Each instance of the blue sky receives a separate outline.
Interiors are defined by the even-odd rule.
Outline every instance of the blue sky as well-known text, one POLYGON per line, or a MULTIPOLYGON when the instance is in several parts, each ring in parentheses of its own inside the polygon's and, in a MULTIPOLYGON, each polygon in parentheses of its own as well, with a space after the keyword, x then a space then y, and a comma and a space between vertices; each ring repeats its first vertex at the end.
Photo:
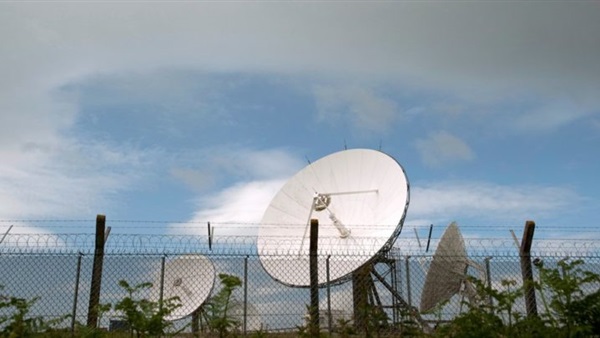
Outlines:
MULTIPOLYGON (((165 221, 151 230, 169 234, 194 230, 178 228, 174 221, 233 222, 255 228, 270 200, 284 182, 307 163, 346 147, 382 149, 403 164, 412 188, 406 225, 446 225, 455 219, 461 225, 479 228, 502 226, 519 230, 528 218, 558 236, 583 237, 582 228, 597 236, 600 211, 600 160, 600 5, 594 1, 386 2, 76 2, 0 2, 0 220, 55 219, 94 219, 96 214, 106 214, 108 219, 165 221)), ((60 231, 38 223, 18 222, 21 232, 60 231)))

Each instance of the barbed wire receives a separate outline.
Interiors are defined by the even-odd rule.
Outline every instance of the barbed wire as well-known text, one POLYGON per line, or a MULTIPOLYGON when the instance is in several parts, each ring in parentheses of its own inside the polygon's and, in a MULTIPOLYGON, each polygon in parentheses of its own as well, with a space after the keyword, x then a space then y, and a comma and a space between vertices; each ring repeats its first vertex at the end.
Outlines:
MULTIPOLYGON (((292 255, 307 254, 308 246, 300 247, 299 240, 282 237, 259 237, 254 234, 230 236, 215 236, 209 245, 208 236, 204 235, 125 234, 111 234, 107 237, 104 250, 108 254, 178 254, 197 253, 219 255, 255 255, 259 254, 280 255, 292 255)), ((95 234, 88 233, 30 234, 8 233, 0 244, 0 252, 69 253, 93 254, 95 248, 95 234)), ((548 256, 600 256, 600 240, 590 239, 538 239, 533 241, 531 251, 533 255, 548 256)), ((387 239, 372 237, 355 237, 349 240, 337 237, 319 237, 320 255, 353 255, 357 256, 374 255, 385 246, 387 239)), ((512 238, 464 238, 465 247, 470 256, 518 256, 518 246, 512 238)), ((429 250, 415 238, 406 238, 400 237, 394 243, 390 250, 400 255, 410 255, 414 256, 433 255, 439 243, 439 239, 431 239, 429 250)))

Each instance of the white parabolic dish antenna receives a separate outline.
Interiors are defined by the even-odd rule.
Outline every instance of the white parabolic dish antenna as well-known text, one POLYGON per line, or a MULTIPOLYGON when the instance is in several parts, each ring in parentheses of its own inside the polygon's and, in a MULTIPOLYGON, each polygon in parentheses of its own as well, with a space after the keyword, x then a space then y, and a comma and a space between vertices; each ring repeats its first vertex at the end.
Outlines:
POLYGON ((286 285, 304 287, 310 286, 309 264, 310 220, 316 218, 319 222, 318 255, 319 284, 327 283, 326 260, 329 255, 330 274, 329 282, 339 282, 367 262, 385 247, 391 246, 400 233, 409 203, 409 185, 404 170, 396 160, 383 152, 366 149, 353 149, 333 153, 308 165, 289 180, 274 197, 264 213, 259 231, 257 245, 262 265, 273 278, 286 285))
MULTIPOLYGON (((165 265, 163 295, 164 300, 174 297, 179 297, 181 306, 177 308, 164 319, 171 321, 181 319, 191 314, 199 308, 211 294, 215 279, 215 269, 213 264, 207 257, 200 255, 185 255, 166 262, 165 265)), ((160 275, 154 285, 158 293, 160 286, 160 275)))
POLYGON ((452 222, 447 228, 441 238, 426 276, 426 280, 422 292, 420 308, 422 312, 430 310, 439 304, 448 300, 460 291, 462 284, 465 279, 469 262, 468 261, 464 240, 460 231, 456 223, 452 222))
MULTIPOLYGON (((250 303, 246 303, 246 331, 259 331, 262 327, 262 319, 257 309, 254 305, 250 303)), ((244 304, 242 301, 234 300, 230 305, 228 313, 237 323, 238 328, 243 328, 244 316, 244 304)))

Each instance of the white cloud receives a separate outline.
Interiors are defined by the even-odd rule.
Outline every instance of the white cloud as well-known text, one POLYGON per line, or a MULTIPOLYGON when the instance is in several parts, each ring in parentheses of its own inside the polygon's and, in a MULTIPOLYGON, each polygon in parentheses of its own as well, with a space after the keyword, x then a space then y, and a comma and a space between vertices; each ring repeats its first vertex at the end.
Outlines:
POLYGON ((319 85, 314 87, 314 93, 316 99, 318 119, 329 122, 333 124, 343 124, 344 120, 349 119, 352 126, 358 130, 363 130, 369 132, 383 132, 390 129, 392 122, 398 118, 398 110, 394 101, 378 96, 373 90, 356 86, 345 86, 339 87, 319 85))
POLYGON ((432 133, 425 139, 418 139, 415 145, 420 154, 422 161, 427 165, 433 167, 439 167, 445 164, 449 163, 472 160, 475 156, 470 147, 463 141, 459 138, 445 131, 441 131, 436 133, 432 133))
MULTIPOLYGON (((202 150, 203 165, 208 172, 202 172, 191 170, 172 170, 172 174, 194 187, 204 188, 206 176, 211 177, 225 173, 234 182, 217 191, 211 192, 198 190, 198 196, 195 201, 196 209, 189 222, 204 223, 210 222, 215 228, 215 237, 242 236, 252 236, 257 234, 258 224, 261 220, 264 212, 274 196, 288 179, 302 166, 301 161, 284 149, 269 149, 257 150, 245 148, 223 147, 202 150)), ((176 227, 172 227, 171 232, 180 231, 176 227)))
POLYGON ((199 192, 215 186, 226 177, 229 185, 233 182, 247 182, 286 178, 290 176, 304 166, 303 162, 293 155, 291 151, 283 148, 278 148, 257 150, 243 147, 223 145, 223 146, 212 147, 181 153, 176 161, 177 167, 171 168, 171 175, 185 184, 193 190, 199 192))
POLYGON ((583 103, 578 103, 567 100, 553 100, 531 110, 525 111, 518 115, 516 119, 516 126, 519 130, 528 131, 551 131, 559 127, 588 116, 598 115, 597 107, 588 107, 583 103))
POLYGON ((408 214, 411 219, 426 219, 433 223, 446 223, 452 220, 456 220, 460 223, 461 219, 476 217, 483 220, 493 220, 497 222, 522 222, 528 219, 548 220, 555 216, 571 212, 577 208, 577 204, 583 199, 569 188, 546 186, 506 186, 483 182, 440 182, 411 187, 411 201, 408 214))
POLYGON ((119 151, 100 143, 87 143, 78 144, 66 138, 55 144, 47 145, 32 145, 27 151, 14 154, 12 161, 4 163, 0 168, 0 190, 4 191, 0 198, 0 218, 11 219, 38 217, 45 218, 90 216, 96 214, 101 209, 111 205, 110 196, 136 183, 143 176, 138 169, 148 162, 146 154, 124 147, 119 151))
POLYGON ((245 182, 239 183, 214 194, 206 195, 198 199, 198 209, 192 217, 191 222, 203 223, 210 222, 215 228, 215 237, 246 236, 253 236, 257 234, 258 224, 262 218, 264 212, 272 199, 285 182, 285 179, 275 179, 273 180, 268 180, 245 182))
POLYGON ((171 168, 170 173, 173 177, 182 182, 188 187, 194 191, 199 192, 203 191, 212 186, 215 179, 214 174, 210 172, 201 170, 196 170, 188 168, 171 168))
MULTIPOLYGON (((286 181, 302 167, 302 163, 289 152, 283 149, 275 149, 253 150, 245 148, 215 148, 206 151, 209 159, 210 172, 217 174, 224 171, 230 176, 238 179, 232 184, 214 193, 201 192, 196 201, 197 209, 191 218, 190 222, 201 223, 211 222, 215 229, 215 237, 242 236, 257 236, 258 225, 262 218, 264 212, 273 198, 286 181)), ((199 182, 196 172, 191 173, 185 172, 177 174, 186 180, 193 179, 192 185, 199 182)), ((174 226, 172 232, 178 231, 174 226)))
POLYGON ((289 177, 304 165, 299 159, 295 157, 288 151, 284 149, 267 149, 261 150, 237 149, 226 149, 219 148, 211 150, 212 154, 212 160, 216 165, 218 170, 224 170, 239 177, 244 177, 254 179, 260 179, 289 177))
MULTIPOLYGON (((16 3, 0 3, 0 53, 3 57, 0 86, 0 187, 3 193, 0 203, 0 217, 18 217, 30 209, 34 215, 77 215, 90 213, 90 206, 98 208, 111 192, 122 189, 136 179, 138 166, 122 164, 141 155, 134 149, 118 151, 102 145, 76 146, 81 141, 65 138, 65 132, 72 128, 78 113, 76 97, 57 97, 56 88, 99 74, 112 74, 124 71, 145 73, 167 68, 196 69, 209 71, 278 72, 289 74, 318 74, 402 82, 454 92, 471 100, 500 100, 515 93, 538 93, 540 98, 562 96, 569 100, 585 100, 587 107, 598 103, 600 70, 596 57, 600 53, 598 7, 594 2, 562 3, 558 2, 488 3, 453 2, 448 4, 399 2, 361 3, 165 2, 93 3, 55 2, 16 3), (95 170, 96 158, 83 158, 95 153, 101 147, 100 158, 113 164, 95 170)), ((352 87, 342 89, 316 88, 319 101, 330 112, 347 111, 353 124, 370 131, 383 129, 396 118, 396 104, 371 90, 352 87)), ((275 151, 238 159, 235 155, 223 157, 221 168, 247 176, 247 189, 266 189, 270 177, 281 176, 291 168, 285 156, 275 151), (264 167, 261 158, 280 159, 264 167)), ((463 141, 443 132, 419 143, 428 161, 473 158, 473 153, 463 141)), ((210 205, 206 212, 196 215, 223 218, 233 210, 210 205)), ((572 120, 561 110, 554 110, 552 126, 572 120)), ((245 200, 232 189, 222 197, 234 202, 245 200)), ((175 168, 173 174, 189 182, 191 172, 175 168)), ((236 186, 241 196, 247 196, 243 185, 236 186)), ((519 123, 532 126, 530 117, 519 123)))
POLYGON ((414 2, 344 3, 268 3, 256 2, 234 3, 203 2, 127 3, 54 3, 3 3, 1 14, 0 50, 5 58, 0 70, 6 79, 0 88, 6 94, 9 88, 30 95, 32 86, 45 90, 91 74, 118 72, 122 70, 144 72, 161 68, 197 69, 215 71, 277 72, 303 74, 336 74, 346 78, 384 79, 455 92, 472 101, 501 100, 518 94, 539 95, 541 99, 563 97, 578 101, 583 98, 598 103, 600 69, 596 60, 600 52, 598 6, 592 2, 564 3, 560 2, 484 3, 461 2, 439 3, 414 2))

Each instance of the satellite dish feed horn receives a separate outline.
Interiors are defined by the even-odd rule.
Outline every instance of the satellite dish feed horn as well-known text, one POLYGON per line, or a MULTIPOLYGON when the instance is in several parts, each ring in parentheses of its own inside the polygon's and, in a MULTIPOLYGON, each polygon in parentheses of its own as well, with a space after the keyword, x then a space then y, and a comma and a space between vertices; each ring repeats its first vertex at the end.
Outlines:
MULTIPOLYGON (((258 235, 257 246, 262 266, 273 279, 290 286, 306 287, 310 285, 308 245, 307 235, 311 219, 319 219, 319 257, 330 257, 330 282, 334 283, 349 279, 352 273, 369 261, 382 250, 391 246, 400 233, 409 203, 409 186, 404 170, 398 162, 390 156, 377 150, 363 149, 352 149, 339 151, 312 162, 289 179, 274 197, 264 213, 258 235), (294 253, 293 257, 282 255, 290 252, 294 253)), ((327 282, 325 258, 318 258, 319 286, 327 282)))
MULTIPOLYGON (((339 233, 339 238, 347 238, 351 234, 351 230, 346 227, 337 217, 333 211, 329 207, 331 200, 331 196, 340 195, 346 195, 370 193, 378 193, 378 189, 370 189, 372 190, 357 191, 353 191, 330 193, 321 193, 315 192, 315 196, 313 197, 313 201, 309 215, 309 220, 306 224, 310 224, 310 220, 312 216, 313 211, 321 212, 322 211, 327 211, 328 217, 339 233)), ((305 228, 303 237, 299 252, 299 256, 303 249, 307 233, 309 227, 308 226, 305 228)))

